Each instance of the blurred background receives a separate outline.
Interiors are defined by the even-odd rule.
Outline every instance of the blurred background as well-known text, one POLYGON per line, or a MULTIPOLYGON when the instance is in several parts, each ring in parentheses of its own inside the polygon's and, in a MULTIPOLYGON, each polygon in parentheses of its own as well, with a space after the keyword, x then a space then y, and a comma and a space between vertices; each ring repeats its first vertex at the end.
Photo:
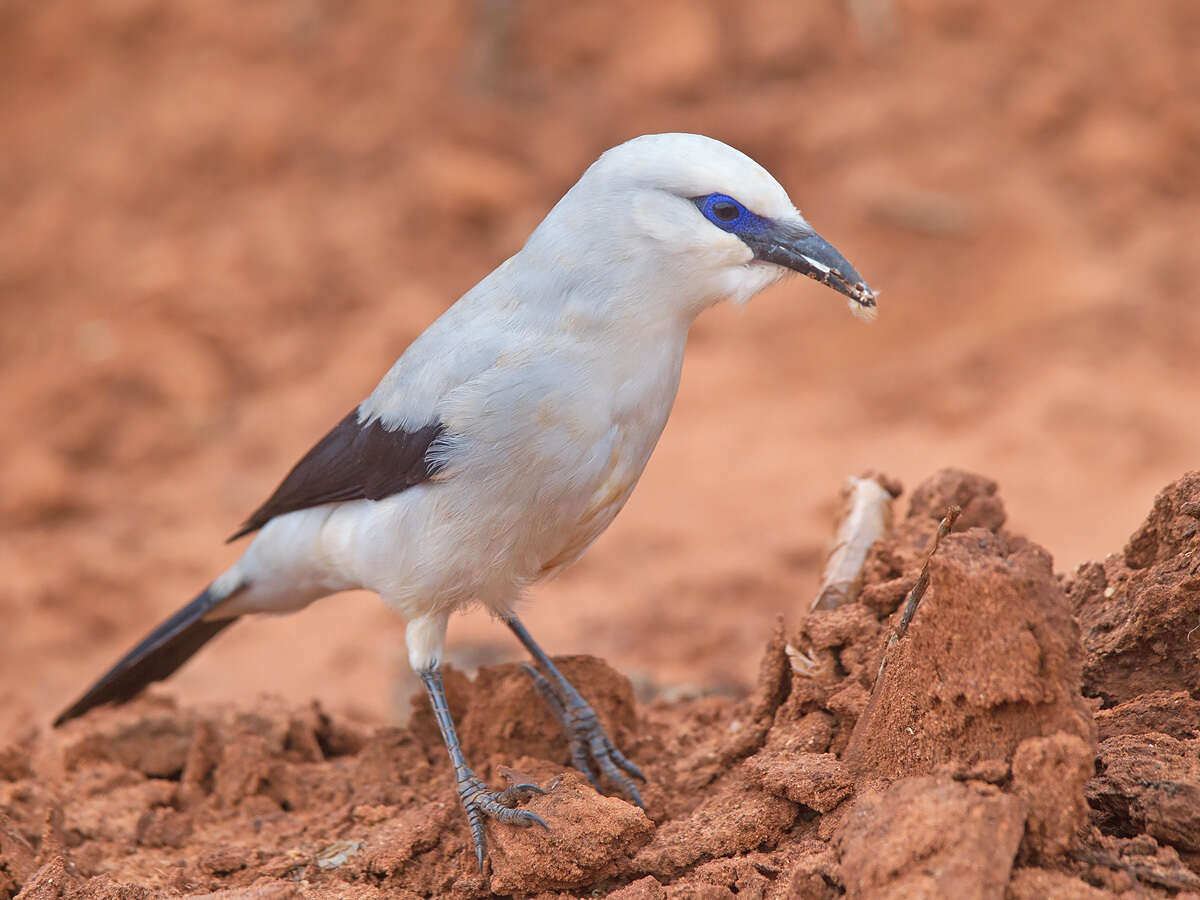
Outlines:
MULTIPOLYGON (((697 130, 736 145, 773 171, 813 223, 882 291, 880 320, 863 326, 831 291, 799 278, 761 295, 743 312, 721 307, 696 324, 674 417, 629 507, 579 566, 533 592, 525 621, 551 652, 600 654, 635 679, 645 695, 746 689, 776 612, 798 618, 813 596, 844 476, 875 467, 911 486, 943 464, 977 469, 999 481, 1013 528, 1050 548, 1061 572, 1120 548, 1161 486, 1200 460, 1200 52, 1200 10, 1192 0, 1027 0, 741 0, 737 2, 282 0, 5 0, 0 18, 0 723, 47 720, 158 620, 188 599, 240 552, 221 543, 316 439, 365 395, 404 347, 454 299, 511 252, 601 150, 642 132, 697 130)), ((241 624, 216 641, 164 689, 189 702, 273 692, 374 719, 404 717, 409 692, 400 621, 370 595, 327 599, 299 617, 241 624)), ((506 630, 476 613, 452 622, 450 660, 464 667, 519 656, 506 630)))

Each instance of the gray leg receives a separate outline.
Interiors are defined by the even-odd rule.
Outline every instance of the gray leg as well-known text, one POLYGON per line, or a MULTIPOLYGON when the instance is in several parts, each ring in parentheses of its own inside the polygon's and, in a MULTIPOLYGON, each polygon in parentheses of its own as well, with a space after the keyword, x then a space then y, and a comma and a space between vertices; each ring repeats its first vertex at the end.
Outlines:
POLYGON ((527 827, 535 823, 548 830, 546 823, 530 810, 512 808, 535 793, 545 793, 535 784, 515 784, 501 792, 490 791, 468 766, 462 751, 448 706, 440 671, 437 667, 419 673, 428 695, 457 779, 457 790, 467 815, 480 872, 483 873, 487 850, 487 842, 483 819, 485 815, 503 823, 527 827))
POLYGON ((640 794, 628 775, 645 781, 645 777, 638 767, 614 746, 601 725, 595 712, 536 642, 517 617, 513 616, 506 620, 509 627, 549 677, 528 664, 523 667, 533 681, 536 688, 560 722, 567 736, 573 765, 587 776, 593 786, 600 790, 597 768, 632 802, 644 808, 640 794))

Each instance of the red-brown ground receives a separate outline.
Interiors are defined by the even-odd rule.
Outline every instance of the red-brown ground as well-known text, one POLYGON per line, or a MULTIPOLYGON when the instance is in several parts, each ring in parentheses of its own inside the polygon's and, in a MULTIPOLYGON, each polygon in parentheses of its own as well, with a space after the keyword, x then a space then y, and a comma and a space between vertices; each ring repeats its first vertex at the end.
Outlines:
MULTIPOLYGON (((567 764, 566 742, 516 665, 484 666, 473 680, 451 670, 447 685, 466 751, 490 781, 534 781, 548 790, 528 803, 551 830, 490 826, 491 868, 479 875, 436 725, 420 697, 407 728, 365 725, 309 705, 270 702, 181 706, 156 696, 90 715, 56 732, 30 731, 0 746, 0 891, 25 897, 145 897, 212 892, 223 898, 535 895, 641 897, 1071 897, 1200 895, 1200 707, 1186 690, 1153 690, 1104 705, 1102 688, 1086 679, 1112 626, 1090 624, 1096 608, 1124 622, 1130 671, 1153 665, 1155 649, 1177 635, 1096 580, 1089 566, 1067 580, 1054 576, 1043 548, 1004 529, 1004 510, 992 481, 947 469, 918 488, 907 516, 870 554, 863 602, 809 614, 795 631, 779 626, 766 646, 754 691, 746 700, 707 698, 636 704, 630 682, 593 657, 565 657, 563 669, 593 702, 613 737, 646 770, 645 810, 597 793, 567 764), (932 561, 930 587, 906 636, 884 649, 903 594, 892 585, 913 582, 941 510, 954 501, 967 507, 932 561), (818 663, 798 672, 789 661, 799 650, 818 663)), ((1191 473, 1162 492, 1148 521, 1105 567, 1113 580, 1138 572, 1170 596, 1182 616, 1200 617, 1200 473, 1191 473)))
MULTIPOLYGON (((978 815, 958 845, 930 844, 928 858, 957 859, 980 833, 999 858, 1025 803, 1012 896, 1089 896, 1074 875, 1108 886, 1190 887, 1171 855, 1189 864, 1197 712, 1194 590, 1187 511, 1159 506, 1123 556, 1085 565, 1126 541, 1158 489, 1200 459, 1199 354, 1200 14, 1189 0, 1003 3, 950 0, 585 4, 275 0, 252 4, 147 0, 18 0, 0 8, 0 696, 0 891, 45 863, 39 896, 52 894, 58 845, 76 869, 179 893, 310 871, 312 855, 342 838, 368 847, 311 879, 322 890, 410 887, 431 894, 469 874, 446 773, 419 715, 405 736, 411 703, 399 622, 367 595, 331 599, 292 619, 239 624, 141 705, 50 735, 47 721, 151 624, 185 601, 239 551, 219 544, 307 446, 366 392, 399 352, 446 304, 507 255, 598 151, 638 132, 677 129, 707 132, 744 148, 777 174, 816 225, 884 292, 879 322, 863 328, 825 288, 799 280, 697 323, 673 420, 628 508, 582 563, 532 594, 526 624, 553 653, 595 654, 632 679, 639 705, 620 704, 623 737, 651 770, 652 835, 638 816, 614 814, 610 849, 650 842, 610 874, 560 828, 558 881, 661 897, 650 875, 680 895, 771 889, 936 891, 876 829, 899 807, 930 823, 978 815), (946 463, 986 472, 1000 483, 1012 525, 1055 555, 1006 536, 946 544, 938 575, 962 586, 1009 569, 1053 603, 1008 619, 1013 584, 981 597, 992 618, 972 634, 958 608, 921 610, 941 631, 914 631, 870 709, 866 682, 880 626, 913 573, 923 535, 903 523, 860 606, 805 623, 843 476, 880 467, 911 485, 946 463), (807 700, 776 677, 739 713, 779 611, 848 683, 807 700), (1081 808, 1075 789, 1095 740, 1103 770, 1083 788, 1099 838, 1062 851, 1081 808), (927 728, 849 747, 852 721, 887 730, 906 714, 927 728), (979 682, 991 633, 1006 649, 1003 683, 979 682), (1096 710, 1094 738, 1070 685, 1077 676, 1096 710), (738 841, 778 842, 771 861, 740 853, 738 841), (296 870, 269 867, 294 849, 296 870), (963 664, 931 670, 945 652, 963 664)), ((483 669, 520 707, 523 737, 474 715, 470 740, 482 768, 527 765, 550 778, 551 732, 511 672, 483 669)), ((463 671, 520 657, 504 630, 476 613, 452 624, 450 658, 463 671)), ((522 833, 495 851, 501 887, 521 890, 522 833)), ((545 803, 573 822, 583 790, 568 776, 545 803)), ((969 524, 995 529, 994 500, 969 524)))

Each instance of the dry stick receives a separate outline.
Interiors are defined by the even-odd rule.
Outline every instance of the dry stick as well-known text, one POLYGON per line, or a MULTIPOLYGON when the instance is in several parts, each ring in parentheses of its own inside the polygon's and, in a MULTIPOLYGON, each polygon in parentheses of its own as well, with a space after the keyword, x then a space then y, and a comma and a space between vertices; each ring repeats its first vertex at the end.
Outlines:
POLYGON ((898 485, 883 475, 871 477, 849 477, 843 490, 842 512, 838 525, 834 544, 824 568, 821 586, 810 608, 830 610, 855 601, 862 587, 862 569, 871 546, 886 535, 891 526, 893 500, 900 490, 898 485))
MULTIPOLYGON (((886 536, 891 529, 893 500, 902 492, 899 483, 885 475, 868 472, 860 477, 848 477, 841 493, 841 507, 833 545, 825 564, 820 588, 809 610, 831 610, 856 601, 862 587, 863 567, 870 549, 876 541, 886 536)), ((825 670, 823 664, 812 652, 787 644, 785 648, 792 670, 803 677, 819 678, 825 670)))
POLYGON ((942 540, 950 531, 963 510, 957 505, 951 505, 947 510, 932 539, 923 565, 917 581, 907 596, 905 608, 900 620, 890 636, 875 682, 877 687, 886 666, 888 653, 897 642, 904 637, 919 605, 928 587, 930 579, 929 570, 930 563, 942 540))

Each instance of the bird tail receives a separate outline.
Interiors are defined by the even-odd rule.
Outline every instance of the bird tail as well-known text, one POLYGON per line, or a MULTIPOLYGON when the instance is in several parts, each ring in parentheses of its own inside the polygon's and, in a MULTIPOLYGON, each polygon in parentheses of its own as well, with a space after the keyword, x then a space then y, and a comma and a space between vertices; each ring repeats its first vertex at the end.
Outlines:
POLYGON ((53 724, 57 727, 97 706, 107 703, 123 703, 131 699, 150 683, 165 679, 179 668, 206 643, 235 621, 239 616, 205 618, 238 591, 241 585, 222 590, 216 586, 226 579, 220 579, 163 622, 133 648, 72 705, 57 717, 53 724))

